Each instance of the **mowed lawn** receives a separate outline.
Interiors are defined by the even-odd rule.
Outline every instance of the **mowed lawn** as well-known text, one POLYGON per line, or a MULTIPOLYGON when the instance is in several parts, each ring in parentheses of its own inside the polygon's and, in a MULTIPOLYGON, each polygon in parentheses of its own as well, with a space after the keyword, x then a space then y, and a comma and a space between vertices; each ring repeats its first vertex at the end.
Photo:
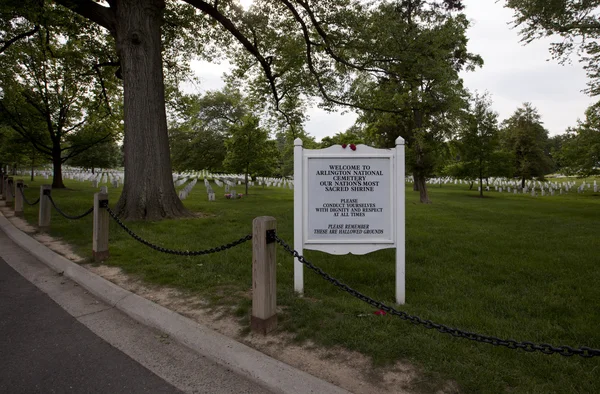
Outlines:
MULTIPOLYGON (((464 185, 429 186, 433 205, 418 204, 418 194, 407 185, 406 221, 406 304, 399 309, 436 322, 474 332, 522 341, 600 348, 600 192, 536 197, 490 192, 481 200, 464 185)), ((379 316, 372 307, 337 289, 309 270, 305 270, 305 297, 293 295, 293 259, 278 247, 278 304, 284 308, 279 317, 280 329, 295 333, 298 341, 310 340, 323 346, 343 346, 371 357, 375 366, 391 365, 397 361, 409 361, 425 372, 425 378, 412 389, 424 392, 436 392, 449 379, 457 382, 461 392, 472 393, 600 393, 600 358, 587 359, 525 352, 473 342, 422 328, 389 315, 379 316)), ((171 256, 157 252, 135 241, 111 220, 109 265, 119 266, 149 282, 179 287, 204 297, 215 305, 232 305, 239 317, 243 332, 247 332, 251 302, 248 296, 251 285, 251 242, 218 254, 196 257, 171 256)), ((196 250, 219 246, 251 233, 251 222, 255 216, 270 215, 277 219, 278 235, 291 243, 293 239, 293 193, 289 189, 252 187, 249 195, 239 200, 225 200, 223 189, 212 184, 218 200, 209 203, 201 179, 184 203, 189 209, 205 215, 191 219, 127 223, 134 231, 147 240, 168 248, 196 250)), ((389 249, 362 256, 333 256, 308 250, 304 256, 328 273, 367 295, 390 304, 394 302, 394 250, 389 249)), ((50 233, 74 245, 81 256, 91 257, 92 216, 71 222, 53 212, 50 233)), ((68 190, 53 190, 53 199, 68 214, 78 214, 91 207, 94 190, 89 182, 67 181, 68 190)), ((25 192, 30 201, 38 197, 40 184, 50 182, 39 178, 25 192)), ((37 207, 26 206, 25 217, 32 223, 37 223, 37 207)), ((109 188, 111 207, 117 200, 120 190, 109 188)))

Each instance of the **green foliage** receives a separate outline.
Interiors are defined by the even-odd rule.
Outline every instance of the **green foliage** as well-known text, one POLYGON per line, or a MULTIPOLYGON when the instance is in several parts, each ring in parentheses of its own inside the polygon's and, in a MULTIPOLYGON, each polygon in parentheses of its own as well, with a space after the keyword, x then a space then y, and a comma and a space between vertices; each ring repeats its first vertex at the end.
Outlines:
POLYGON ((444 142, 455 128, 462 109, 466 106, 466 93, 459 74, 462 70, 471 70, 483 63, 480 57, 468 52, 466 32, 469 22, 465 15, 458 12, 461 8, 459 3, 450 4, 433 1, 396 1, 379 3, 370 14, 361 32, 364 37, 357 45, 357 52, 367 54, 364 60, 370 68, 378 71, 362 75, 353 85, 353 99, 361 111, 360 121, 366 125, 366 134, 380 147, 392 147, 396 138, 401 135, 407 143, 407 167, 419 180, 422 202, 429 202, 424 179, 432 175, 441 165, 445 150, 444 142))
POLYGON ((522 182, 533 177, 538 177, 543 178, 552 168, 552 162, 546 152, 546 148, 548 143, 548 132, 542 125, 540 116, 535 108, 529 103, 524 103, 523 107, 517 109, 515 113, 503 123, 503 143, 505 147, 513 156, 514 168, 514 176, 522 179, 522 182))
POLYGON ((528 43, 543 37, 558 37, 558 41, 551 44, 550 49, 553 56, 560 61, 569 63, 571 54, 576 53, 580 55, 589 79, 587 92, 592 95, 600 95, 600 46, 598 42, 600 38, 600 3, 595 0, 590 1, 572 0, 507 0, 505 6, 514 10, 514 24, 521 28, 520 33, 522 40, 528 43))
POLYGON ((114 140, 108 140, 97 144, 91 149, 86 150, 80 154, 70 159, 66 162, 69 166, 80 167, 93 170, 96 169, 110 169, 123 166, 123 155, 121 147, 114 140))
MULTIPOLYGON (((275 140, 269 140, 269 134, 268 130, 259 127, 259 119, 251 115, 247 115, 242 118, 240 124, 236 124, 230 127, 229 132, 229 138, 225 141, 226 152, 226 156, 223 164, 226 170, 236 173, 242 173, 246 175, 246 181, 248 175, 257 176, 272 176, 279 159, 278 155, 277 144, 275 140)), ((246 185, 246 193, 249 191, 246 185)))
POLYGON ((352 144, 366 144, 367 137, 364 130, 357 123, 344 132, 340 132, 331 137, 329 136, 322 138, 320 144, 320 148, 326 148, 333 145, 352 144))
POLYGON ((62 163, 114 135, 119 131, 117 119, 111 108, 111 99, 113 110, 117 107, 114 100, 118 99, 118 88, 107 72, 96 67, 99 59, 95 50, 97 36, 84 20, 59 7, 48 6, 45 18, 53 28, 43 25, 36 32, 13 43, 0 57, 0 80, 3 96, 0 102, 0 115, 2 122, 10 127, 37 150, 53 161, 56 187, 63 187, 59 176, 62 163))
POLYGON ((455 154, 457 158, 447 169, 447 173, 455 177, 471 180, 478 179, 480 187, 480 196, 483 196, 483 179, 494 176, 508 176, 513 175, 509 167, 512 163, 508 154, 500 150, 500 137, 497 113, 493 112, 491 99, 486 95, 481 96, 476 94, 473 98, 464 122, 460 127, 457 138, 454 142, 455 154))
POLYGON ((303 147, 306 149, 317 149, 319 146, 314 137, 310 136, 299 126, 292 124, 283 131, 276 133, 276 138, 279 155, 279 164, 274 175, 285 177, 293 175, 294 165, 294 140, 299 137, 303 142, 303 147))
POLYGON ((171 129, 169 135, 173 168, 179 171, 188 170, 200 170, 205 169, 216 172, 222 170, 225 157, 225 148, 224 144, 228 131, 233 125, 241 123, 243 117, 249 110, 240 92, 228 86, 221 91, 210 91, 202 95, 190 95, 182 96, 177 102, 175 115, 171 122, 171 129))
POLYGON ((562 142, 562 146, 559 156, 563 165, 562 170, 567 174, 574 174, 580 176, 587 176, 600 173, 600 104, 594 104, 586 110, 586 119, 575 128, 568 130, 562 142))

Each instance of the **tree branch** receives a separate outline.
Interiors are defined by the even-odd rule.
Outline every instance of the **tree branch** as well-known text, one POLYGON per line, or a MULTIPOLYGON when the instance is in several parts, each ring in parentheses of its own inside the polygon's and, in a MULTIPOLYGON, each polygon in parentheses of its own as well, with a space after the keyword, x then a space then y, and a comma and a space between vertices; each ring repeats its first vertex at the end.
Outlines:
POLYGON ((0 48, 0 53, 2 53, 6 50, 14 43, 19 40, 33 35, 39 31, 40 27, 39 25, 35 25, 33 29, 29 31, 25 32, 22 33, 16 36, 11 39, 5 41, 1 41, 5 44, 0 48))
POLYGON ((116 20, 113 9, 114 2, 108 2, 112 7, 105 7, 98 4, 91 0, 56 0, 56 2, 70 9, 76 13, 92 21, 109 30, 113 34, 115 30, 116 20))

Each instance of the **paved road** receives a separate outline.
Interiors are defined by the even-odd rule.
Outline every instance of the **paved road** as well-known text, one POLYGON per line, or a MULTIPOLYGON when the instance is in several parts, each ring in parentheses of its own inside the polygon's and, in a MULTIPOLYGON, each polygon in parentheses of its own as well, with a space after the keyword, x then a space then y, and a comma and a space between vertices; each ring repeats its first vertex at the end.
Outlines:
POLYGON ((0 229, 0 393, 177 393, 181 392, 208 393, 269 393, 262 386, 225 368, 177 343, 161 333, 136 322, 110 306, 98 301, 75 283, 57 274, 14 244, 0 229))
POLYGON ((148 392, 175 393, 180 391, 98 337, 59 306, 40 290, 17 273, 0 257, 0 339, 0 392, 11 393, 48 392, 74 392, 125 393, 148 392))

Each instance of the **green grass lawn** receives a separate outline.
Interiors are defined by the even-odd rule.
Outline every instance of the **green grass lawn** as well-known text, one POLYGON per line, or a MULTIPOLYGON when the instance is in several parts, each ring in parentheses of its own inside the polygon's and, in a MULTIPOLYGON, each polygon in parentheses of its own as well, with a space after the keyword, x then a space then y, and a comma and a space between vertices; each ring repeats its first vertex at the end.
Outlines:
MULTIPOLYGON (((399 309, 443 324, 488 335, 560 345, 600 347, 600 192, 536 197, 490 192, 481 200, 463 184, 429 187, 433 205, 418 204, 418 193, 407 190, 406 213, 406 304, 399 309)), ((392 316, 376 316, 372 307, 337 289, 310 271, 305 270, 305 297, 296 297, 293 292, 293 260, 282 248, 278 248, 278 304, 284 308, 279 317, 280 329, 294 333, 298 341, 311 340, 323 346, 341 345, 369 356, 377 367, 408 360, 425 371, 426 378, 417 388, 424 392, 435 392, 445 380, 454 379, 466 393, 596 393, 600 392, 600 358, 590 359, 532 354, 459 339, 415 326, 392 316)), ((251 287, 251 242, 210 256, 184 257, 161 254, 133 240, 111 220, 109 265, 115 265, 152 283, 174 286, 202 296, 216 305, 235 305, 242 324, 247 325, 251 302, 247 296, 251 287)), ((218 201, 208 202, 201 179, 184 203, 189 210, 204 213, 204 217, 156 222, 135 222, 126 224, 145 239, 168 248, 196 250, 217 246, 250 234, 253 217, 269 215, 277 219, 278 235, 291 243, 293 239, 293 193, 289 189, 252 187, 248 196, 238 200, 225 200, 223 189, 212 184, 218 201)), ((395 250, 389 249, 362 256, 334 256, 308 250, 304 256, 333 276, 371 297, 390 304, 394 302, 395 250)), ((91 257, 92 215, 76 222, 63 219, 53 212, 50 233, 75 246, 76 252, 85 257, 91 257)), ((94 190, 90 182, 65 181, 70 190, 53 190, 54 201, 68 214, 78 214, 91 207, 94 190)), ((41 178, 30 184, 25 193, 30 201, 38 197, 40 184, 50 182, 41 178)), ((37 223, 37 207, 25 207, 25 217, 32 223, 37 223)), ((117 200, 120 190, 109 188, 111 207, 117 200)), ((243 187, 237 186, 237 193, 244 193, 243 187)))

